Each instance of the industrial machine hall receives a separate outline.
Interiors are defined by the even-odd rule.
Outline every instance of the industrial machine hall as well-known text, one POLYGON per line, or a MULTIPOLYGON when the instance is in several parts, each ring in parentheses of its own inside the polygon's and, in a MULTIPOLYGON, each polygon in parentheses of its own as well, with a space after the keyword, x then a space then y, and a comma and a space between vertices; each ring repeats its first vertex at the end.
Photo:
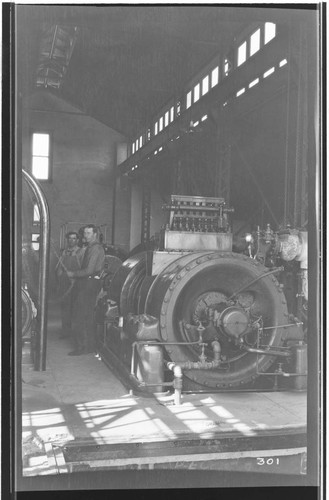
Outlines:
POLYGON ((14 110, 14 216, 12 229, 14 278, 13 335, 11 345, 14 404, 13 482, 15 490, 120 489, 280 486, 318 486, 321 479, 321 284, 321 95, 321 5, 302 6, 194 4, 111 4, 92 5, 16 4, 9 16, 13 24, 14 110))

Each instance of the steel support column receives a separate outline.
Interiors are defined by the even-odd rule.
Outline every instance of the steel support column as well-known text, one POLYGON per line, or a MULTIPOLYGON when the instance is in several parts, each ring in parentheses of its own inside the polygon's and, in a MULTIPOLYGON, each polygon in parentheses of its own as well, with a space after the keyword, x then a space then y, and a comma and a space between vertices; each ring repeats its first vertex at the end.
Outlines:
POLYGON ((147 243, 150 238, 150 228, 151 206, 151 188, 149 179, 145 176, 143 180, 142 193, 142 218, 141 239, 141 243, 147 243))

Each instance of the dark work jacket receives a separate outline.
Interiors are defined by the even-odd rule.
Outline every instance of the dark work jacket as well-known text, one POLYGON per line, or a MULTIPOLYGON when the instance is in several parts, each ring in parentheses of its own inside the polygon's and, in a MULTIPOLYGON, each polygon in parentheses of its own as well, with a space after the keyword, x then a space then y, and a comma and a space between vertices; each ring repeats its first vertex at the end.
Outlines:
POLYGON ((74 278, 87 278, 89 277, 100 276, 100 275, 104 268, 105 260, 105 253, 103 247, 99 242, 95 241, 88 245, 86 248, 80 270, 74 271, 74 278))

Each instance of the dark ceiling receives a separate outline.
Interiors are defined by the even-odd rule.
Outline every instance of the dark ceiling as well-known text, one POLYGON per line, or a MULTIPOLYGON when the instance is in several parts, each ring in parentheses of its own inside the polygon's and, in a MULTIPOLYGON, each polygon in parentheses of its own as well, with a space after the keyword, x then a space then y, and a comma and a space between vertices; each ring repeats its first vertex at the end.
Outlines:
POLYGON ((18 5, 17 12, 17 85, 23 95, 36 91, 38 60, 45 30, 57 26, 72 28, 77 27, 76 41, 59 89, 48 89, 83 111, 132 139, 152 118, 162 105, 174 96, 179 97, 186 82, 220 51, 224 56, 236 36, 252 22, 276 19, 278 9, 268 8, 209 6, 167 6, 151 6, 129 5, 125 6, 103 5, 99 6, 37 5, 18 5))

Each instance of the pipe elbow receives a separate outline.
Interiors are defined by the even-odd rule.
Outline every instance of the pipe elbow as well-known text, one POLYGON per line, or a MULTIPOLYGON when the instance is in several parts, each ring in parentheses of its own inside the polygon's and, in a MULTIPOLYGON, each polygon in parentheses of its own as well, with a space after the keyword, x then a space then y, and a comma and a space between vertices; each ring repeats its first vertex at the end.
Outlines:
POLYGON ((182 378, 182 370, 181 366, 177 365, 174 365, 173 370, 175 379, 176 378, 182 378))

